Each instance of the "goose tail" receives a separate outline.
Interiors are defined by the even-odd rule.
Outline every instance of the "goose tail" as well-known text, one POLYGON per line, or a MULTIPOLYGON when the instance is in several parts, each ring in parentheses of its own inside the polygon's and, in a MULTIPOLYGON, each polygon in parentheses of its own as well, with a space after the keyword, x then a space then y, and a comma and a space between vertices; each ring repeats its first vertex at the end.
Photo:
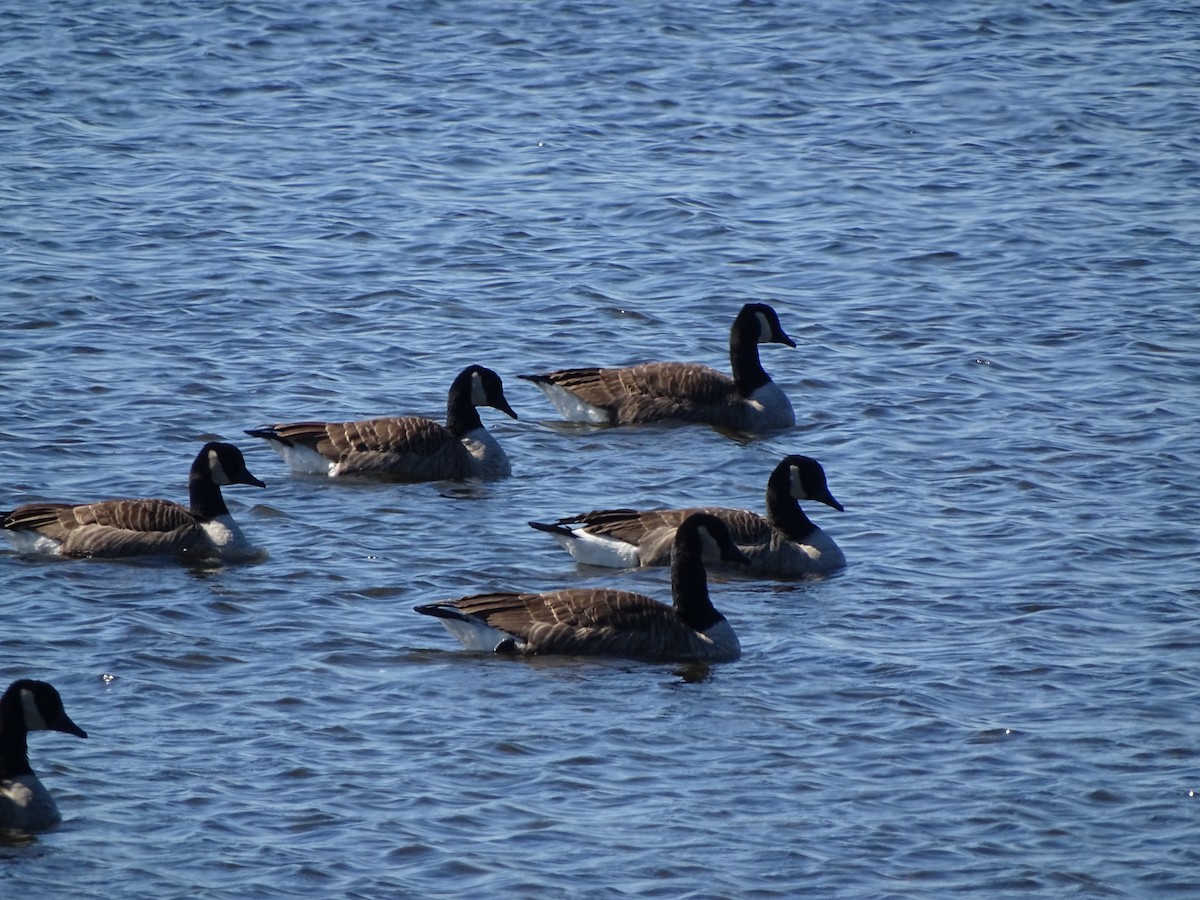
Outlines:
POLYGON ((558 537, 562 537, 575 539, 577 536, 574 530, 562 524, 556 523, 545 523, 533 521, 529 521, 528 524, 533 529, 549 533, 558 537))

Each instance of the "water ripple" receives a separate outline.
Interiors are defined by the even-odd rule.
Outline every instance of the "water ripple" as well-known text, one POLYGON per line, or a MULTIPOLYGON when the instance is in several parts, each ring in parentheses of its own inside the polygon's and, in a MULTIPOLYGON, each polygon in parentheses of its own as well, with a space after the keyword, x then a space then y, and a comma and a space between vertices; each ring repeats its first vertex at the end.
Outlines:
POLYGON ((1195 892, 1196 632, 1196 328, 1197 69, 1178 10, 1165 4, 928 11, 914 4, 663 4, 653 10, 600 4, 281 4, 77 3, 4 14, 0 123, 6 146, 4 242, 3 503, 124 496, 186 497, 186 470, 201 439, 237 441, 267 492, 226 491, 231 511, 268 554, 247 566, 34 561, 1 551, 10 627, 0 641, 7 676, 54 680, 89 741, 34 735, 30 755, 66 816, 59 832, 0 850, 5 870, 35 894, 240 897, 428 895, 611 896, 1131 896, 1195 892), (809 510, 848 553, 847 571, 817 582, 713 578, 713 597, 742 637, 744 659, 712 668, 578 660, 517 661, 467 654, 412 605, 489 589, 611 584, 669 598, 667 573, 579 568, 524 522, 592 508, 717 503, 761 509, 766 473, 787 452, 817 455, 847 511, 809 510), (763 361, 797 406, 796 429, 747 441, 696 428, 597 429, 564 424, 519 373, 567 365, 684 358, 726 368, 729 319, 748 300, 772 301, 800 349, 764 348, 763 361), (475 361, 499 370, 519 420, 483 415, 514 461, 513 478, 484 486, 335 484, 294 476, 242 430, 271 420, 413 413, 441 417, 452 373, 475 361))

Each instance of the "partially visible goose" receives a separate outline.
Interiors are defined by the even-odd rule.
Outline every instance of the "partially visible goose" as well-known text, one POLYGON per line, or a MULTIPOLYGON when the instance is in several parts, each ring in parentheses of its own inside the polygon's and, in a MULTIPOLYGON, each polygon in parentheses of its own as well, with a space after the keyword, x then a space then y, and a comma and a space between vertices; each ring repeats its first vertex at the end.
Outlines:
POLYGON ((73 557, 119 557, 168 555, 196 559, 247 560, 261 552, 251 545, 232 518, 221 493, 222 485, 243 484, 265 488, 265 484, 249 472, 239 448, 224 442, 208 442, 201 448, 191 467, 189 478, 190 507, 165 499, 116 499, 83 504, 61 503, 31 503, 0 515, 0 524, 20 552, 73 557))
POLYGON ((511 465, 503 449, 483 425, 476 407, 489 406, 517 418, 505 397, 500 376, 489 368, 473 364, 462 370, 449 387, 446 426, 419 416, 391 417, 339 423, 309 422, 270 425, 246 431, 249 435, 265 439, 294 472, 334 477, 352 475, 404 482, 502 478, 511 475, 511 465))
POLYGON ((843 512, 843 507, 830 493, 823 468, 816 460, 806 456, 789 455, 774 468, 768 480, 766 492, 767 517, 744 509, 704 508, 648 510, 618 509, 594 511, 548 523, 529 522, 533 528, 550 533, 577 561, 594 565, 621 567, 662 566, 670 562, 672 542, 676 529, 690 515, 701 511, 716 516, 728 526, 734 542, 750 561, 745 572, 766 577, 824 574, 845 566, 845 557, 835 542, 806 516, 798 501, 818 501, 843 512))
POLYGON ((418 606, 415 611, 440 618, 444 626, 469 649, 523 655, 590 655, 666 661, 728 661, 740 656, 740 644, 730 625, 710 600, 703 558, 705 545, 713 545, 723 559, 732 561, 745 559, 733 543, 725 525, 713 516, 698 513, 683 520, 674 537, 671 570, 673 606, 668 606, 642 594, 608 588, 573 588, 541 593, 492 593, 418 606))
POLYGON ((27 732, 42 730, 54 730, 84 738, 88 735, 67 716, 59 692, 49 683, 30 680, 19 680, 12 683, 0 699, 0 831, 13 830, 28 833, 44 831, 58 823, 61 818, 53 798, 30 767, 27 746, 27 732))
POLYGON ((574 368, 542 374, 519 375, 539 387, 567 420, 594 424, 623 425, 669 420, 700 423, 741 431, 756 431, 788 427, 796 424, 793 408, 785 393, 771 379, 760 363, 758 348, 759 343, 779 343, 795 348, 795 342, 784 332, 775 309, 763 303, 745 304, 733 322, 730 335, 731 377, 701 364, 674 362, 656 362, 621 368, 574 368))

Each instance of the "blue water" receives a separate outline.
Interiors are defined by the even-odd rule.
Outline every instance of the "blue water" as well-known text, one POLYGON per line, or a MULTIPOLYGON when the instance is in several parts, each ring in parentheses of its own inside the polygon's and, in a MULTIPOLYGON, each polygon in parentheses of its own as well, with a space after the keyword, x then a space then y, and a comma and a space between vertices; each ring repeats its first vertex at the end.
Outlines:
POLYGON ((0 896, 192 898, 453 896, 592 897, 1179 897, 1200 893, 1200 586, 1197 546, 1200 396, 1200 66, 1194 10, 1165 3, 689 2, 141 3, 0 6, 0 509, 39 499, 185 495, 187 466, 204 438, 235 440, 268 489, 227 488, 233 515, 269 555, 261 564, 195 569, 168 563, 43 562, 0 551, 5 616, 0 677, 52 680, 90 739, 34 734, 30 756, 66 821, 32 845, 0 848, 0 896), (822 582, 714 581, 713 597, 740 635, 745 657, 711 669, 582 660, 515 661, 470 655, 412 605, 494 588, 609 584, 669 597, 665 572, 583 569, 524 522, 608 506, 761 505, 768 471, 789 451, 817 456, 846 512, 809 510, 847 553, 847 571, 822 582), (772 302, 799 348, 765 347, 764 363, 793 399, 798 426, 746 442, 703 428, 592 429, 567 426, 520 373, 570 365, 685 358, 725 369, 729 322, 747 300, 772 302), (483 411, 514 464, 513 478, 490 484, 360 485, 295 477, 243 428, 292 419, 442 412, 452 375, 476 361, 500 371, 519 421, 483 411))

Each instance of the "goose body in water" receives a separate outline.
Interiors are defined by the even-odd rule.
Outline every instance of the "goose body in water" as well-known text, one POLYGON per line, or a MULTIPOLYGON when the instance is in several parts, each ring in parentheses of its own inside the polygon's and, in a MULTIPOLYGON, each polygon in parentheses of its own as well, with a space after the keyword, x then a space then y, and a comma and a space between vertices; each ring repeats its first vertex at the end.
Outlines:
POLYGON ((795 348, 795 342, 784 332, 775 309, 765 303, 745 304, 735 319, 730 332, 730 357, 732 377, 700 364, 680 362, 655 362, 620 368, 585 367, 518 376, 537 385, 567 420, 606 425, 624 425, 663 421, 702 423, 731 430, 750 432, 784 428, 795 425, 795 415, 788 397, 763 369, 757 347, 762 343, 779 343, 795 348))
POLYGON ((11 684, 0 699, 0 831, 31 833, 47 830, 59 822, 61 818, 54 799, 32 770, 28 761, 27 734, 32 731, 54 730, 84 738, 88 735, 67 716, 59 692, 51 685, 42 681, 18 680, 11 684))
POLYGON ((724 521, 740 551, 748 558, 749 564, 738 570, 761 577, 783 577, 827 574, 846 565, 844 554, 831 537, 814 524, 802 510, 798 501, 816 500, 842 512, 843 507, 829 491, 824 470, 814 458, 791 454, 783 459, 770 474, 766 492, 766 517, 748 510, 716 507, 646 510, 622 509, 599 510, 561 519, 552 523, 530 522, 531 527, 548 533, 578 561, 593 565, 620 567, 659 566, 669 564, 675 531, 688 515, 703 511, 724 521))
POLYGON ((511 464, 503 449, 482 424, 477 407, 489 405, 517 419, 504 394, 501 379, 494 371, 478 365, 466 367, 452 382, 448 395, 446 426, 425 417, 412 416, 376 418, 350 422, 301 422, 269 425, 246 431, 251 436, 262 438, 283 458, 293 472, 335 477, 356 476, 402 482, 502 478, 511 475, 511 464))
POLYGON ((88 503, 31 503, 0 515, 0 525, 20 552, 78 558, 92 557, 175 556, 193 559, 245 560, 259 555, 260 551, 251 545, 232 518, 221 493, 222 485, 242 484, 266 487, 248 471, 242 453, 232 444, 211 441, 202 447, 189 470, 189 506, 162 499, 117 499, 88 503))
POLYGON ((589 655, 660 661, 729 661, 740 656, 740 642, 725 617, 713 607, 709 594, 703 556, 707 544, 724 559, 732 561, 743 559, 724 524, 712 515, 698 514, 687 517, 675 532, 671 565, 672 605, 666 605, 643 594, 607 588, 572 588, 540 593, 497 592, 418 606, 415 611, 435 617, 469 649, 521 655, 589 655))

